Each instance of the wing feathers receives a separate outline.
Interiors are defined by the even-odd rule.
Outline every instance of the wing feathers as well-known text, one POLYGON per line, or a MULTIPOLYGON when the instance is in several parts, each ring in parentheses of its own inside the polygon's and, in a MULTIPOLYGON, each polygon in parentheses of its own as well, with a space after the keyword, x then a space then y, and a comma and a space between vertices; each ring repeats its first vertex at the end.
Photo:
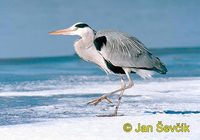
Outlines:
POLYGON ((124 33, 112 31, 99 31, 101 32, 97 32, 95 37, 94 44, 96 48, 104 58, 107 61, 118 67, 126 67, 138 69, 145 68, 143 69, 153 70, 163 74, 167 72, 167 70, 163 63, 156 57, 151 54, 147 49, 142 42, 141 42, 136 38, 128 35, 124 33))

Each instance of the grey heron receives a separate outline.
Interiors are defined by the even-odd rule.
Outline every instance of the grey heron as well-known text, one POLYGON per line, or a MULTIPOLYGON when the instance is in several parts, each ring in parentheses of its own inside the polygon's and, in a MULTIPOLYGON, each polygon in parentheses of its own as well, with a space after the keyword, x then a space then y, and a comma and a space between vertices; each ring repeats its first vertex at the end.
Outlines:
POLYGON ((88 25, 82 22, 78 22, 68 28, 49 32, 49 34, 54 35, 76 35, 81 36, 79 40, 75 41, 74 46, 76 52, 83 60, 91 62, 96 64, 104 70, 108 74, 115 74, 121 76, 121 87, 114 91, 105 94, 98 98, 87 103, 89 104, 96 105, 103 100, 107 100, 109 103, 113 103, 108 97, 115 93, 120 92, 114 112, 109 116, 116 116, 120 105, 121 99, 125 90, 131 88, 134 84, 131 78, 130 73, 135 73, 143 78, 147 78, 151 77, 153 71, 157 72, 161 74, 166 74, 167 70, 165 66, 158 57, 153 56, 144 45, 144 44, 134 37, 122 32, 113 31, 109 30, 99 31, 97 32, 88 25), (128 83, 126 84, 124 80, 124 75, 127 75, 128 83))

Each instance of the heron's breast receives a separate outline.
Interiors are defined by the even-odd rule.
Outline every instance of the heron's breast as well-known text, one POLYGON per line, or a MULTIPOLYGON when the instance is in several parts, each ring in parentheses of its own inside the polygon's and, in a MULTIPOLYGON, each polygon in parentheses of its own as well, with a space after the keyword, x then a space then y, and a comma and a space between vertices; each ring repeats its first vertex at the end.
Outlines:
POLYGON ((88 47, 79 46, 73 45, 75 46, 75 50, 76 52, 79 56, 81 58, 86 61, 88 61, 98 65, 99 66, 107 73, 111 73, 110 69, 107 66, 104 60, 104 59, 96 49, 94 46, 88 47))

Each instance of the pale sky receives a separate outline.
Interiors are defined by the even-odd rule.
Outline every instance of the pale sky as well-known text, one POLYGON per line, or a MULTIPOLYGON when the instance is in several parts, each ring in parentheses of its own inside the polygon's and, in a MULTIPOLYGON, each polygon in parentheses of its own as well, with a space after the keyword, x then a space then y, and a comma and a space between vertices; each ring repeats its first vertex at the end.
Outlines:
POLYGON ((99 1, 89 0, 82 1, 74 0, 69 1, 65 0, 15 0, 9 1, 5 0, 1 0, 0 9, 0 58, 28 57, 45 56, 51 56, 70 55, 74 53, 73 43, 76 37, 68 36, 52 36, 48 35, 48 32, 53 30, 67 27, 77 22, 82 21, 88 24, 96 30, 107 29, 112 29, 126 32, 137 37, 140 40, 149 48, 161 47, 187 47, 200 46, 200 0, 136 0, 126 0, 122 1, 110 0, 103 0, 99 1))

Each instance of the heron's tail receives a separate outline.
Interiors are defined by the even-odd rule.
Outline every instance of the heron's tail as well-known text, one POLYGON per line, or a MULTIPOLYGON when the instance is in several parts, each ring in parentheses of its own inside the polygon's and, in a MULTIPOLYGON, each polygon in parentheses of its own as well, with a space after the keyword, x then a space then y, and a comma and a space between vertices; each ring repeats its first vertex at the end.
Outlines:
POLYGON ((155 57, 154 60, 154 65, 155 71, 161 74, 166 74, 168 70, 167 69, 163 63, 162 63, 158 57, 155 57))

